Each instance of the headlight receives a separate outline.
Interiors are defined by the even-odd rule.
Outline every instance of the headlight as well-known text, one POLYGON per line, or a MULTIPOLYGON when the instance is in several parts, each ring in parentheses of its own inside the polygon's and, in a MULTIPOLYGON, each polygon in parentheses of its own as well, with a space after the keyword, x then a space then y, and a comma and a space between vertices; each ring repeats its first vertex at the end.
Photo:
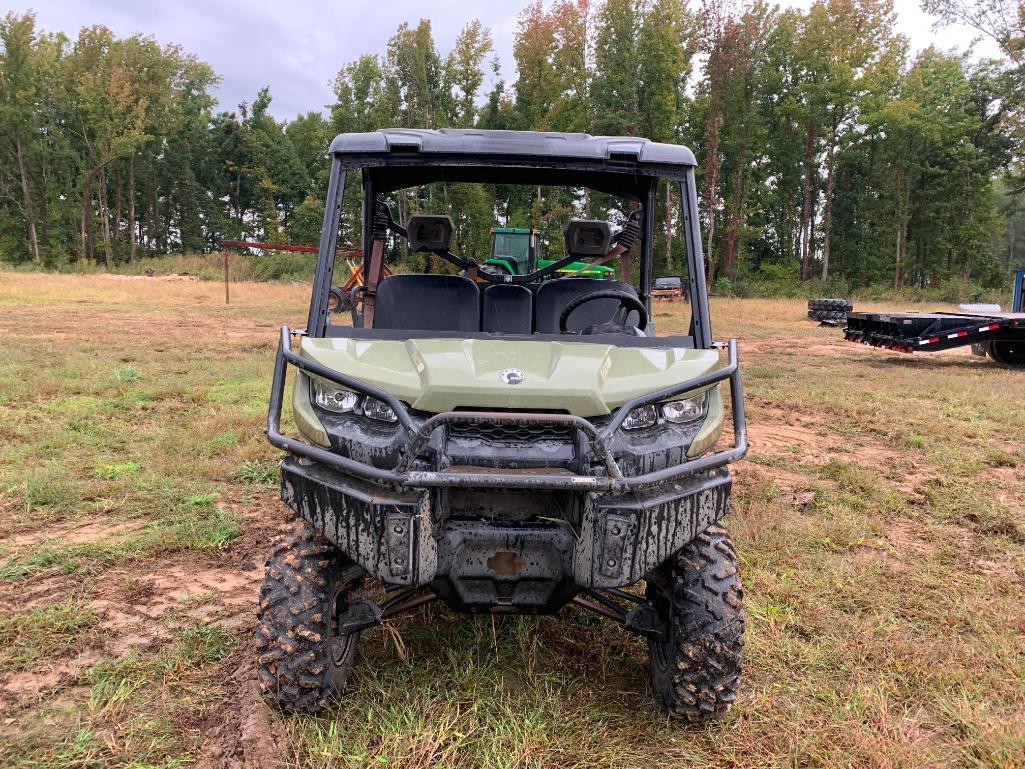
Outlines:
POLYGON ((392 408, 382 401, 371 397, 367 397, 363 406, 363 412, 365 416, 374 419, 387 422, 397 422, 397 416, 392 408))
POLYGON ((627 415, 622 424, 622 428, 626 430, 632 430, 641 429, 653 426, 657 420, 657 413, 654 405, 645 405, 634 409, 627 415))
POLYGON ((662 416, 669 422, 676 423, 686 423, 702 419, 707 414, 708 395, 706 391, 692 397, 666 402, 661 405, 662 416))
POLYGON ((632 410, 623 421, 622 428, 626 430, 635 430, 647 428, 656 424, 660 416, 664 421, 676 424, 684 424, 703 419, 707 413, 708 393, 706 391, 694 396, 665 402, 657 405, 649 405, 641 406, 632 410))
POLYGON ((350 413, 354 411, 360 399, 358 394, 350 390, 339 388, 318 379, 311 379, 314 398, 316 405, 329 411, 337 413, 350 413))
POLYGON ((389 405, 378 399, 360 394, 347 389, 338 387, 318 379, 311 379, 313 399, 316 405, 328 411, 335 413, 360 413, 364 416, 375 420, 392 423, 398 420, 396 413, 389 405))

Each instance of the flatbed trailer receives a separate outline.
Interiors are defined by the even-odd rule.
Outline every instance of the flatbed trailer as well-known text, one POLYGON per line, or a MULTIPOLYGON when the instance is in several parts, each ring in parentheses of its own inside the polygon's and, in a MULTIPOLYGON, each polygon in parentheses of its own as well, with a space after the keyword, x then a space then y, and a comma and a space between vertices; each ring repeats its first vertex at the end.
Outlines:
POLYGON ((919 352, 934 352, 972 344, 975 354, 989 354, 994 360, 1011 365, 1025 365, 1025 313, 891 313, 851 312, 847 314, 846 340, 906 353, 919 352))
POLYGON ((848 312, 844 337, 849 341, 907 353, 918 352, 933 352, 971 345, 973 354, 989 357, 1005 365, 1025 366, 1025 270, 1016 271, 1012 288, 1011 312, 974 312, 892 313, 848 312))

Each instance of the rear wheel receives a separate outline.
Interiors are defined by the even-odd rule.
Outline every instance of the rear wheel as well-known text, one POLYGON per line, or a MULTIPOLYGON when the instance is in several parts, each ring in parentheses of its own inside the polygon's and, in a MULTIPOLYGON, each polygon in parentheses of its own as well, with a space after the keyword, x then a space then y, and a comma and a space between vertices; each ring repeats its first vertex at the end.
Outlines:
POLYGON ((1025 365, 1025 340, 1001 340, 989 342, 987 348, 987 352, 992 359, 997 362, 1012 366, 1021 366, 1025 365))
POLYGON ((258 679, 264 695, 277 709, 293 712, 317 712, 338 699, 342 694, 355 661, 358 635, 339 635, 336 620, 347 608, 352 592, 362 586, 366 574, 340 553, 306 522, 300 519, 290 525, 273 543, 261 590, 256 646, 259 657, 258 679))
POLYGON ((659 703, 673 714, 692 722, 701 722, 725 715, 736 697, 741 673, 744 621, 738 559, 726 531, 713 525, 685 547, 679 555, 662 566, 648 585, 648 595, 659 611, 664 631, 663 638, 652 638, 649 643, 649 664, 654 693, 659 703))

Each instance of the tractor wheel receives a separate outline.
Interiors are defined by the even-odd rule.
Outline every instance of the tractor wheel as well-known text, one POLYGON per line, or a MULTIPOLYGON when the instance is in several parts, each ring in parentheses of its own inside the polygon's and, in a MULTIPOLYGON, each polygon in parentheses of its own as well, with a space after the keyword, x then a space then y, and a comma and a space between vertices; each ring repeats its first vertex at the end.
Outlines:
POLYGON ((306 522, 300 519, 290 525, 273 543, 261 589, 256 644, 259 657, 258 677, 264 697, 275 707, 283 711, 310 713, 320 711, 340 697, 355 661, 358 635, 342 636, 337 635, 336 618, 347 609, 347 597, 364 582, 365 573, 341 554, 306 522))
POLYGON ((846 299, 824 298, 819 299, 810 299, 808 302, 808 310, 816 310, 838 312, 848 312, 852 310, 854 305, 852 301, 846 299))
POLYGON ((659 573, 648 583, 647 594, 658 610, 664 624, 664 636, 649 641, 649 665, 654 692, 659 703, 673 714, 694 723, 724 716, 736 697, 742 670, 744 619, 742 603, 743 594, 736 553, 725 530, 713 525, 687 545, 678 555, 659 568, 659 573))
POLYGON ((1010 366, 1021 366, 1025 365, 1025 340, 1001 340, 997 341, 992 341, 987 344, 987 352, 991 359, 1002 364, 1010 366))
POLYGON ((349 298, 345 291, 341 288, 333 288, 329 290, 328 303, 328 310, 332 313, 342 312, 350 309, 349 298))
POLYGON ((813 310, 808 310, 808 317, 811 319, 821 321, 846 321, 847 313, 843 311, 813 310))

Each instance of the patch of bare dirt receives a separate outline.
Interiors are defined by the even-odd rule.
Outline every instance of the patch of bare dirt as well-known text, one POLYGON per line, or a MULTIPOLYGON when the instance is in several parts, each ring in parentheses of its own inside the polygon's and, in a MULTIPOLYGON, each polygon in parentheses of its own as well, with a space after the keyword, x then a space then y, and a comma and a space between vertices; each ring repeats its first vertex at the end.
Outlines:
POLYGON ((230 630, 240 630, 251 622, 256 610, 262 568, 254 562, 243 570, 191 556, 163 565, 144 574, 126 568, 112 569, 105 574, 92 605, 102 617, 94 634, 109 654, 117 656, 159 645, 170 638, 178 628, 199 624, 214 624, 230 630))
POLYGON ((832 431, 826 419, 759 403, 756 416, 748 423, 748 433, 752 457, 790 457, 805 464, 822 465, 834 460, 845 460, 856 459, 860 465, 872 467, 889 467, 901 462, 901 452, 882 443, 870 436, 860 435, 848 438, 832 431))
MULTIPOLYGON (((837 329, 830 330, 838 335, 834 338, 824 338, 820 341, 802 339, 800 346, 802 356, 821 356, 835 358, 844 358, 857 361, 866 350, 844 340, 842 333, 837 329)), ((770 337, 759 337, 749 336, 742 339, 740 343, 740 352, 743 360, 756 360, 761 356, 770 356, 778 361, 780 352, 780 340, 778 336, 770 337)))
POLYGON ((934 556, 938 549, 936 544, 928 537, 923 529, 908 519, 895 519, 887 523, 886 535, 895 552, 900 555, 908 556, 912 559, 930 558, 934 556))
POLYGON ((1022 581, 1025 579, 1012 560, 1003 554, 996 554, 992 557, 985 557, 972 560, 968 568, 970 572, 982 574, 995 584, 1005 584, 1022 581))
POLYGON ((807 488, 810 482, 808 477, 799 473, 778 467, 765 467, 749 460, 743 460, 735 466, 736 478, 745 480, 749 478, 755 481, 770 481, 784 492, 784 498, 789 494, 798 495, 812 493, 807 488))
POLYGON ((909 468, 903 468, 896 464, 890 464, 884 472, 884 476, 897 489, 920 502, 926 499, 922 486, 937 476, 938 472, 934 467, 920 465, 909 468))
POLYGON ((204 737, 196 767, 200 769, 273 769, 287 765, 292 752, 288 732, 278 716, 272 712, 259 696, 254 664, 250 661, 243 664, 237 664, 230 682, 231 689, 240 693, 233 706, 219 710, 220 722, 204 731, 204 737))
POLYGON ((851 548, 849 552, 844 552, 841 557, 849 560, 851 565, 860 570, 866 567, 876 567, 895 574, 907 571, 909 567, 906 561, 902 556, 892 552, 885 547, 874 546, 869 544, 860 544, 851 548))
POLYGON ((981 478, 985 478, 988 482, 988 486, 992 491, 992 501, 997 504, 1008 509, 1016 520, 1021 524, 1018 528, 1025 527, 1025 480, 1025 470, 1016 466, 989 467, 980 473, 981 478))
POLYGON ((64 574, 49 574, 30 580, 10 580, 0 581, 0 611, 21 611, 64 602, 81 593, 84 587, 81 579, 64 574))
MULTIPOLYGON (((15 548, 30 546, 45 540, 56 540, 63 544, 81 544, 105 541, 135 533, 141 529, 143 524, 137 521, 119 522, 103 519, 95 519, 90 521, 63 526, 50 526, 13 535, 6 540, 15 548)), ((0 535, 0 541, 4 537, 0 535)))
MULTIPOLYGON (((100 621, 82 634, 71 653, 36 661, 30 669, 0 677, 0 722, 12 729, 37 708, 70 698, 71 707, 79 707, 88 693, 81 680, 82 672, 99 661, 122 658, 132 653, 155 654, 183 628, 199 625, 223 627, 240 639, 252 636, 264 559, 273 532, 280 524, 284 512, 273 493, 247 493, 228 494, 224 504, 233 508, 245 522, 243 535, 222 551, 211 553, 183 552, 151 560, 127 560, 84 582, 80 577, 48 573, 10 583, 9 605, 14 609, 66 600, 72 592, 99 615, 100 621)), ((182 735, 201 742, 200 764, 208 769, 268 769, 287 765, 293 752, 286 727, 259 697, 251 649, 242 641, 228 658, 203 671, 202 676, 214 698, 197 707, 171 708, 168 714, 182 735)), ((75 527, 77 538, 91 537, 110 530, 109 520, 75 527)))
POLYGON ((31 703, 50 692, 67 687, 75 682, 80 671, 98 662, 103 657, 95 650, 86 650, 70 658, 43 662, 28 670, 10 674, 0 680, 0 715, 31 703))

